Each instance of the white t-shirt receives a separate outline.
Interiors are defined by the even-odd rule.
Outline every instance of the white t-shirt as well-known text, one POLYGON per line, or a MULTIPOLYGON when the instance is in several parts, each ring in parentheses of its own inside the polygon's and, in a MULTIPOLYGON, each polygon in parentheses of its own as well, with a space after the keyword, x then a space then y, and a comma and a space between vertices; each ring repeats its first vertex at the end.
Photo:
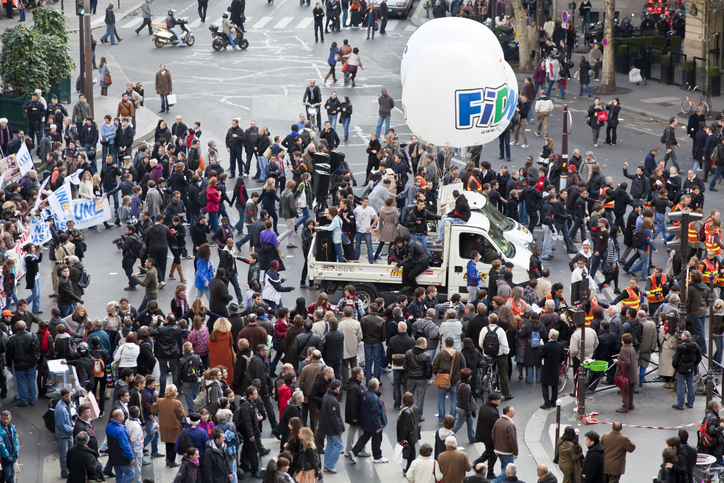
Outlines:
POLYGON ((356 223, 357 231, 362 233, 367 232, 374 220, 374 218, 377 214, 375 210, 368 205, 367 208, 363 208, 360 204, 354 211, 356 218, 356 223))

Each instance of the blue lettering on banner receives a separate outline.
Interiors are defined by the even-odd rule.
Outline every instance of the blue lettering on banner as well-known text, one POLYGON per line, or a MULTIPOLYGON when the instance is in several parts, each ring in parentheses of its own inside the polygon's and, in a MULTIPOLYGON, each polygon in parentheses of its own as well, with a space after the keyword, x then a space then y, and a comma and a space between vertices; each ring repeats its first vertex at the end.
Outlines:
POLYGON ((495 88, 483 88, 460 90, 455 91, 456 117, 456 129, 465 130, 473 128, 494 128, 506 118, 510 119, 517 100, 515 89, 511 89, 505 84, 495 88))
POLYGON ((70 199, 67 195, 67 191, 65 189, 61 189, 56 191, 57 195, 57 199, 62 208, 64 212, 69 212, 70 210, 69 205, 70 207, 70 199))
POLYGON ((74 205, 74 218, 77 220, 93 217, 103 212, 102 203, 96 203, 94 199, 87 202, 74 205))

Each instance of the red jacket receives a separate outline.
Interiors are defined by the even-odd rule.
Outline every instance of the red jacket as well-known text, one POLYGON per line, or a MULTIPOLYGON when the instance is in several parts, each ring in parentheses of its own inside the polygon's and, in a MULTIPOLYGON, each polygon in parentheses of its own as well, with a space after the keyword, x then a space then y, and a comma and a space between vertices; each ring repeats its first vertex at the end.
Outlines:
POLYGON ((219 212, 219 208, 221 197, 219 192, 216 186, 208 186, 206 190, 207 204, 205 208, 207 213, 210 212, 219 212))

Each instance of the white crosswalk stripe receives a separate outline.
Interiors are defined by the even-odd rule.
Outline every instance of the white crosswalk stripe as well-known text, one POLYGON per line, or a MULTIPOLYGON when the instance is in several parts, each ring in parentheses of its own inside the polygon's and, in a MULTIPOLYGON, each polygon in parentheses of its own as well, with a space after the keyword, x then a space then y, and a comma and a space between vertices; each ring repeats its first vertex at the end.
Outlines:
POLYGON ((400 20, 389 20, 387 23, 385 30, 394 30, 397 25, 398 25, 399 21, 400 20))
POLYGON ((296 29, 305 29, 309 27, 312 23, 313 21, 313 17, 307 17, 309 18, 304 18, 296 27, 296 29))
POLYGON ((291 23, 294 18, 292 17, 284 17, 272 28, 277 29, 282 29, 286 27, 289 23, 291 23))
POLYGON ((202 19, 198 18, 188 24, 188 28, 193 29, 197 27, 201 24, 201 20, 202 19))
POLYGON ((124 29, 126 29, 135 28, 140 25, 143 21, 143 19, 141 18, 136 18, 128 22, 119 28, 124 29))
POLYGON ((263 17, 256 23, 250 28, 252 29, 259 29, 263 28, 266 24, 273 20, 273 19, 274 18, 266 16, 268 17, 263 17))
POLYGON ((412 32, 416 30, 417 28, 417 26, 410 24, 405 29, 406 32, 412 32))
POLYGON ((211 24, 219 26, 220 29, 222 25, 222 21, 223 19, 224 18, 220 17, 214 21, 209 23, 210 26, 211 24))

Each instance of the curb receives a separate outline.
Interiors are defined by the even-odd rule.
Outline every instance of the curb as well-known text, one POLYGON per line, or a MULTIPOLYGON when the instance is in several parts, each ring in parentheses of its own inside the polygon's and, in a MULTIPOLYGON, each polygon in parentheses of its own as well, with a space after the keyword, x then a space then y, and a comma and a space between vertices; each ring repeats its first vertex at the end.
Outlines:
MULTIPOLYGON (((546 451, 541 442, 541 438, 547 436, 546 425, 547 420, 551 412, 546 412, 541 409, 537 409, 530 417, 525 427, 524 436, 524 442, 530 454, 536 463, 536 466, 543 464, 547 466, 549 471, 557 477, 558 481, 562 481, 563 475, 546 451)), ((573 399, 565 395, 562 399, 562 408, 573 404, 573 399)))
MULTIPOLYGON (((137 147, 146 142, 153 144, 155 140, 155 125, 148 130, 144 133, 135 136, 133 141, 132 148, 134 151, 137 147)), ((145 107, 142 107, 138 110, 145 110, 149 112, 149 117, 155 121, 154 124, 158 124, 158 121, 162 119, 149 109, 145 107)))

